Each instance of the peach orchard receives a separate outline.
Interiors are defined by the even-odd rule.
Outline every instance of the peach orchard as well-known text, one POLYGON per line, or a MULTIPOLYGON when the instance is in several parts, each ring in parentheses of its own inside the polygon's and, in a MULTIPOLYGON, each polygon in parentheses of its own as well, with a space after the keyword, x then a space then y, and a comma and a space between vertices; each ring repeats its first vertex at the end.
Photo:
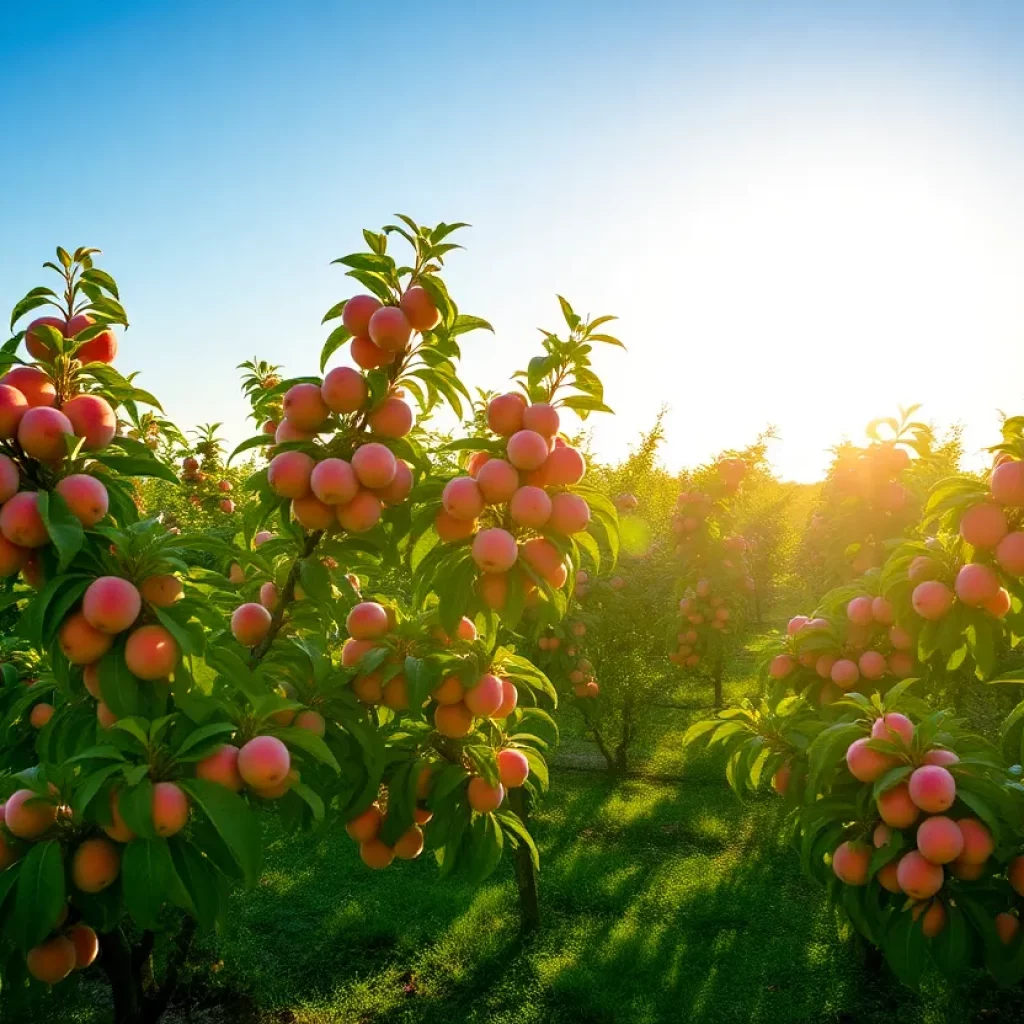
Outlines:
POLYGON ((364 231, 367 250, 336 260, 362 292, 340 300, 323 318, 331 328, 317 372, 290 380, 259 359, 241 367, 258 432, 235 451, 255 458, 247 477, 231 479, 212 424, 190 444, 163 419, 158 399, 115 368, 119 332, 129 324, 114 279, 94 264, 97 249, 57 250, 57 287, 35 287, 14 307, 0 390, 0 567, 12 629, 4 641, 0 769, 0 967, 4 998, 16 1007, 44 997, 95 960, 111 981, 117 1024, 156 1020, 167 1006, 196 929, 220 926, 232 887, 254 885, 262 870, 260 815, 277 815, 297 829, 339 818, 369 869, 384 870, 429 853, 443 877, 457 871, 482 881, 512 852, 527 926, 537 924, 536 854, 528 811, 547 786, 546 754, 557 740, 555 688, 527 655, 535 638, 559 628, 585 564, 614 562, 619 526, 613 503, 585 483, 586 460, 563 436, 562 416, 609 412, 590 358, 594 346, 622 344, 560 300, 565 336, 545 331, 542 350, 515 379, 515 389, 476 409, 457 369, 463 335, 491 330, 486 320, 460 312, 440 275, 460 223, 424 228, 403 217, 380 232, 364 231), (140 480, 184 487, 209 529, 142 516, 140 480), (416 420, 443 404, 472 424, 470 435, 438 446, 416 420), (395 238, 410 250, 403 264, 388 252, 395 238), (327 366, 345 353, 354 365, 327 366))

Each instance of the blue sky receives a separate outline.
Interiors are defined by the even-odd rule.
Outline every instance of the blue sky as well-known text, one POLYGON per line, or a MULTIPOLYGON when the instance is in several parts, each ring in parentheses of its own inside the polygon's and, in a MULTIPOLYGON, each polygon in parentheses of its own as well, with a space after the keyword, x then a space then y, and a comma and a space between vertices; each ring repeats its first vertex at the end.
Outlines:
POLYGON ((76 6, 9 2, 0 7, 0 128, 7 152, 0 166, 0 308, 9 308, 40 276, 55 244, 100 246, 132 318, 118 366, 138 370, 181 426, 221 419, 233 441, 246 434, 235 365, 252 354, 283 363, 288 373, 312 372, 325 335, 320 315, 352 289, 332 259, 360 246, 360 227, 382 225, 398 210, 424 222, 463 219, 474 225, 450 263, 449 284, 464 310, 490 318, 499 334, 466 341, 465 375, 472 384, 496 388, 535 351, 537 326, 557 325, 556 291, 591 313, 617 313, 629 355, 610 349, 599 357, 616 417, 593 422, 598 450, 620 456, 664 401, 671 406, 665 461, 673 467, 695 463, 773 423, 781 435, 771 453, 784 476, 811 480, 824 468, 827 447, 902 403, 919 402, 939 426, 964 420, 972 452, 995 439, 997 410, 1022 411, 1024 247, 1023 10, 1014 4, 438 3, 112 3, 76 6))

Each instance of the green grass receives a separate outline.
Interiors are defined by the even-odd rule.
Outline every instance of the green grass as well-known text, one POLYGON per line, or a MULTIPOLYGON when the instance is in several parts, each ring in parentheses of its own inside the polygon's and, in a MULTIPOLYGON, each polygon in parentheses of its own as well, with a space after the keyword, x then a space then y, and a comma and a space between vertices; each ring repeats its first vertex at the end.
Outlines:
MULTIPOLYGON (((602 773, 555 770, 551 793, 533 822, 542 855, 542 932, 525 942, 519 935, 516 890, 508 862, 481 887, 439 878, 430 858, 375 873, 366 870, 340 826, 320 835, 270 835, 267 870, 257 890, 234 897, 226 935, 204 940, 196 955, 191 989, 200 1002, 231 1009, 203 1020, 270 1024, 400 1024, 541 1024, 648 1024, 691 1021, 902 1023, 1024 1018, 1022 995, 999 992, 980 975, 953 987, 934 980, 918 995, 902 988, 885 975, 866 969, 854 945, 842 941, 818 890, 800 875, 796 859, 781 836, 777 802, 769 798, 742 805, 726 790, 717 758, 684 752, 679 741, 692 715, 668 713, 641 753, 646 764, 685 781, 611 780, 602 773)), ((82 983, 77 1021, 100 1024, 104 1011, 83 1005, 97 991, 82 983)), ((741 659, 727 690, 735 696, 749 687, 749 662, 741 659)), ((60 1020, 73 1019, 66 1002, 60 1020)))

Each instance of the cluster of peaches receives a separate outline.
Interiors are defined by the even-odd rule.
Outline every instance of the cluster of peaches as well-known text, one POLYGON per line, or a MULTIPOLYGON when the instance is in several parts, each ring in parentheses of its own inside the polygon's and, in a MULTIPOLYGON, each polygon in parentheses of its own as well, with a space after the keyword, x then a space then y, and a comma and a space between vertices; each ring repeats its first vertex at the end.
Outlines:
POLYGON ((540 600, 534 575, 557 590, 566 584, 569 570, 561 550, 544 534, 565 538, 588 529, 590 509, 584 498, 565 489, 580 483, 587 469, 583 455, 559 436, 560 418, 556 409, 548 403, 530 403, 519 393, 508 393, 492 399, 486 409, 489 429, 506 441, 504 459, 482 450, 471 455, 467 464, 468 475, 456 477, 446 484, 434 526, 443 543, 452 543, 472 538, 471 555, 480 572, 476 585, 483 604, 496 611, 504 608, 508 598, 510 572, 518 574, 529 608, 540 600), (531 571, 525 572, 516 565, 521 561, 531 571))
POLYGON ((846 607, 845 621, 832 621, 823 617, 796 616, 787 623, 788 652, 776 655, 769 663, 769 675, 774 681, 790 680, 798 690, 807 688, 807 677, 812 672, 822 681, 817 692, 818 704, 824 706, 841 698, 845 692, 857 690, 864 680, 876 682, 890 676, 901 679, 910 677, 915 672, 914 637, 896 622, 892 603, 880 596, 861 595, 850 600, 846 607), (800 668, 808 671, 802 676, 799 672, 800 668))
MULTIPOLYGON (((199 461, 193 456, 186 456, 182 463, 182 481, 187 485, 197 486, 206 483, 209 475, 202 469, 199 461)), ((220 479, 216 485, 216 492, 222 496, 218 499, 218 506, 223 513, 230 514, 235 511, 235 502, 229 496, 233 489, 232 483, 226 479, 220 479)), ((203 503, 203 495, 195 491, 189 497, 190 503, 197 507, 201 507, 203 503)))
MULTIPOLYGON (((601 691, 594 673, 594 665, 585 657, 580 649, 587 631, 585 622, 573 621, 564 626, 551 629, 538 639, 538 646, 541 651, 546 652, 545 667, 555 666, 573 687, 574 696, 580 699, 595 699, 601 691)), ((581 570, 577 574, 576 595, 580 596, 580 586, 586 587, 589 581, 587 574, 581 570)))
POLYGON ((675 665, 691 668, 699 666, 709 646, 713 632, 725 633, 729 630, 732 613, 727 604, 727 596, 716 592, 711 580, 704 578, 697 580, 691 590, 680 599, 678 607, 679 621, 679 630, 677 634, 677 649, 669 653, 669 660, 675 665))
MULTIPOLYGON (((957 784, 951 768, 961 760, 953 750, 931 745, 924 750, 911 720, 900 713, 889 713, 875 719, 869 735, 853 741, 845 754, 849 773, 860 782, 873 784, 893 769, 904 765, 911 769, 909 776, 877 794, 875 803, 880 822, 874 827, 871 844, 865 841, 845 841, 832 854, 832 868, 837 877, 847 885, 864 886, 871 880, 872 848, 885 849, 899 830, 908 852, 895 854, 872 875, 888 892, 915 900, 914 919, 922 915, 922 931, 931 938, 944 928, 947 916, 941 899, 936 898, 945 883, 947 870, 959 880, 974 881, 987 874, 995 846, 992 834, 984 823, 962 810, 956 814, 957 784)), ((995 926, 1004 943, 1009 943, 1020 929, 1019 917, 1006 911, 995 918, 995 926)), ((1008 882, 1019 895, 1024 896, 1024 856, 1017 856, 1007 867, 1008 882)))
POLYGON ((1011 610, 1011 595, 1002 584, 1000 572, 1015 579, 1024 576, 1024 523, 1020 520, 1024 507, 1024 462, 1012 459, 1003 453, 990 475, 988 499, 968 507, 959 521, 960 538, 974 549, 976 560, 957 566, 942 557, 942 546, 936 541, 927 542, 934 548, 935 556, 921 555, 913 559, 906 574, 914 586, 912 597, 913 608, 924 620, 937 621, 949 614, 956 600, 969 607, 983 609, 999 620, 1011 610))

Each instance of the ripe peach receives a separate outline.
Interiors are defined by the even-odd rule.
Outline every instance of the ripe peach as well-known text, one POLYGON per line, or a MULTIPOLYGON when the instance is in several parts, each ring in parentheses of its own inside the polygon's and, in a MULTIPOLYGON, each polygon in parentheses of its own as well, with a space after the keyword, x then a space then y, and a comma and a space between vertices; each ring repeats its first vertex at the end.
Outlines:
POLYGON ((163 781, 155 784, 153 788, 152 805, 152 813, 154 829, 159 837, 168 837, 180 831, 187 822, 189 811, 189 803, 185 794, 175 783, 163 781))
POLYGON ((477 580, 477 592, 485 606, 491 609, 500 611, 506 606, 509 583, 507 572, 484 572, 477 580))
POLYGON ((293 385, 285 394, 283 400, 283 412, 285 419, 301 431, 316 432, 331 413, 321 394, 321 387, 309 381, 293 385))
POLYGON ((780 680, 788 676, 795 668, 795 661, 790 655, 782 654, 774 657, 771 662, 769 668, 769 676, 773 679, 780 680))
POLYGON ((783 763, 772 776, 771 785, 777 794, 784 796, 788 790, 792 774, 792 766, 788 763, 783 763))
POLYGON ((392 862, 394 857, 394 849, 389 847, 380 840, 375 838, 365 842, 360 843, 359 850, 360 856, 366 866, 376 870, 386 869, 392 862))
POLYGON ((342 652, 342 663, 344 667, 351 668, 356 667, 365 654, 374 649, 375 645, 372 641, 366 640, 358 640, 351 638, 343 643, 342 652))
POLYGON ((272 582, 267 582, 262 585, 260 589, 260 602, 268 611, 272 612, 276 609, 279 599, 279 592, 277 586, 272 582))
POLYGON ((97 721, 100 728, 104 730, 109 730, 117 722, 118 718, 110 709, 106 703, 101 700, 97 703, 96 710, 97 721))
POLYGON ((261 604, 251 602, 240 605, 236 608, 231 617, 231 631, 236 640, 244 647, 254 647, 261 643, 266 637, 272 624, 272 617, 270 611, 261 604))
POLYGON ((234 792, 240 792, 244 786, 244 782, 238 770, 239 748, 231 744, 224 744, 215 751, 203 759, 196 763, 195 773, 197 778, 216 783, 234 792))
POLYGON ((255 548, 259 548, 264 544, 275 539, 275 534, 267 530, 263 530, 254 535, 253 542, 255 548))
POLYGON ((232 514, 235 510, 235 504, 233 500, 229 499, 223 499, 218 504, 218 506, 223 513, 228 514, 232 514))
POLYGON ((367 842, 376 838, 379 832, 383 818, 380 808, 375 804, 371 804, 368 808, 352 819, 346 825, 346 832, 350 838, 357 842, 367 842))
POLYGON ((792 637, 811 621, 807 616, 795 616, 788 621, 786 631, 788 636, 792 637))
POLYGON ((862 886, 867 884, 871 853, 870 848, 863 844, 851 842, 844 842, 833 852, 832 867, 835 875, 846 884, 856 886, 862 886))
POLYGON ((359 336, 367 335, 370 319, 376 311, 382 308, 382 303, 374 296, 363 294, 354 296, 347 301, 343 309, 342 316, 343 325, 352 335, 359 336))
POLYGON ((473 723, 473 715, 463 702, 458 704, 438 705, 434 711, 434 727, 441 735, 451 738, 463 738, 472 731, 473 723))
POLYGON ((422 830, 418 825, 414 824, 397 840, 394 846, 394 855, 400 859, 407 860, 413 860, 421 854, 424 848, 424 835, 422 830))
POLYGON ((435 529, 442 543, 454 543, 466 539, 474 534, 477 525, 475 520, 458 520, 442 508, 438 511, 435 521, 435 529))
POLYGON ((1012 605, 1010 594, 1005 588, 1000 588, 994 597, 985 602, 983 608, 995 617, 1001 619, 1009 612, 1012 605))
POLYGON ((304 529, 309 531, 326 530, 334 526, 337 521, 336 509, 334 505, 326 504, 311 493, 302 497, 293 499, 291 507, 292 516, 304 529))
POLYGON ((872 599, 866 595, 852 599, 847 605, 846 609, 848 620, 856 625, 865 626, 869 625, 873 622, 872 599))
POLYGON ((7 440, 15 437, 21 419, 29 407, 28 402, 20 390, 5 383, 0 383, 0 438, 7 440))
POLYGON ((370 370, 384 366, 394 362, 397 354, 378 347, 368 336, 357 336, 352 339, 350 353, 354 362, 364 370, 370 370))
POLYGON ((959 757, 952 751, 938 748, 925 752, 922 758, 923 763, 929 765, 947 766, 959 762, 959 757))
POLYGON ((36 729, 42 729, 50 720, 54 714, 54 710, 53 706, 47 703, 40 703, 33 707, 29 717, 31 726, 36 729))
POLYGON ((361 702, 373 705, 381 703, 383 696, 382 672, 378 670, 369 674, 358 677, 351 682, 352 691, 361 702))
POLYGON ((1024 462, 1012 460, 1001 464, 994 469, 990 477, 990 489, 993 497, 999 504, 1014 508, 1024 507, 1024 462))
POLYGON ((357 640, 372 640, 384 636, 389 630, 389 623, 386 609, 377 602, 363 602, 354 606, 348 614, 346 621, 346 627, 351 637, 357 640))
POLYGON ((487 409, 487 420, 489 428, 496 434, 508 437, 522 429, 524 412, 527 406, 525 398, 520 393, 507 393, 491 400, 487 409))
POLYGON ((184 597, 184 588, 182 582, 178 577, 171 574, 160 574, 147 577, 143 582, 140 588, 141 597, 152 606, 160 608, 170 607, 184 597))
POLYGON ((995 929, 1000 940, 1005 945, 1009 945, 1016 937, 1020 929, 1020 919, 1007 912, 1002 912, 994 918, 995 929))
MULTIPOLYGON (((102 331, 92 338, 82 343, 75 353, 75 358, 84 365, 93 362, 112 363, 116 357, 118 346, 116 337, 110 328, 102 331)), ((93 317, 87 314, 78 314, 68 321, 66 332, 66 337, 73 338, 95 322, 93 317)))
POLYGON ((94 699, 98 700, 102 699, 100 684, 98 665, 94 663, 83 666, 83 683, 86 690, 94 699))
POLYGON ((538 574, 554 587, 559 588, 565 584, 568 574, 560 553, 553 543, 545 538, 537 538, 529 539, 522 547, 521 554, 524 561, 538 574))
POLYGON ((518 431, 509 438, 506 448, 507 458, 510 463, 519 470, 530 471, 538 469, 547 459, 549 451, 547 440, 540 434, 532 430, 523 429, 518 431))
POLYGON ((465 705, 474 716, 481 717, 488 717, 494 714, 501 706, 503 697, 500 679, 491 674, 485 674, 470 688, 465 691, 464 700, 465 705))
POLYGON ((113 409, 105 399, 97 395, 83 394, 72 398, 62 406, 62 411, 71 424, 75 435, 84 438, 83 449, 90 451, 98 450, 107 446, 116 434, 117 420, 113 409))
POLYGON ((834 683, 844 690, 850 690, 855 686, 861 676, 856 662, 849 659, 839 659, 832 666, 830 676, 834 683))
POLYGON ((929 556, 923 555, 913 558, 908 569, 908 577, 911 582, 916 584, 937 579, 941 571, 937 562, 929 556))
POLYGON ((999 578, 989 566, 977 563, 970 563, 961 567, 957 576, 955 586, 957 596, 963 603, 973 607, 978 607, 995 598, 1000 588, 999 578))
POLYGON ((89 624, 104 633, 116 634, 128 629, 140 615, 142 601, 140 591, 128 580, 114 576, 102 576, 93 581, 86 590, 83 598, 82 613, 89 624))
POLYGON ((162 626, 153 624, 140 627, 130 634, 125 647, 125 661, 129 671, 139 678, 150 681, 167 678, 172 672, 178 662, 179 649, 176 641, 169 631, 162 626))
POLYGON ((888 844, 892 836, 893 832, 891 827, 883 823, 878 823, 873 830, 873 845, 879 849, 888 844))
POLYGON ((880 596, 873 599, 872 604, 872 616, 875 622, 885 625, 891 625, 894 621, 894 609, 890 601, 880 596))
POLYGON ((912 604, 916 612, 923 618, 930 621, 938 620, 944 617, 952 607, 954 596, 949 587, 937 580, 928 580, 917 585, 912 594, 912 604))
POLYGON ((74 944, 67 938, 62 935, 56 935, 30 950, 25 958, 28 971, 36 980, 49 985, 57 984, 66 978, 76 967, 76 953, 74 944))
POLYGON ((1018 895, 1024 896, 1024 856, 1018 855, 1009 864, 1007 870, 1007 877, 1011 886, 1018 895))
POLYGON ((475 477, 478 488, 484 502, 488 504, 499 504, 509 501, 519 488, 519 475, 516 469, 504 459, 492 458, 479 468, 475 477))
POLYGON ((472 556, 477 565, 486 572, 493 573, 505 572, 515 564, 518 554, 515 538, 506 530, 499 528, 492 528, 481 531, 474 539, 472 546, 472 556))
POLYGON ((279 444, 294 441, 311 441, 317 436, 315 432, 301 430, 289 420, 283 419, 277 426, 274 432, 275 441, 279 444))
POLYGON ((482 777, 476 776, 469 780, 467 791, 467 797, 471 808, 478 813, 484 814, 493 812, 500 806, 504 799, 505 793, 505 787, 500 783, 495 786, 490 786, 482 777))
POLYGON ((293 723, 294 727, 311 732, 320 737, 324 737, 326 730, 326 723, 322 715, 315 711, 311 710, 300 711, 295 718, 293 723))
POLYGON ((24 338, 27 351, 32 358, 39 361, 51 362, 57 354, 56 350, 37 328, 45 326, 51 327, 60 332, 62 337, 67 337, 66 333, 67 323, 64 319, 53 316, 43 316, 32 321, 26 329, 24 338))
POLYGON ((821 678, 830 679, 832 669, 837 660, 833 655, 827 654, 823 654, 818 657, 815 663, 815 671, 821 678))
POLYGON ((98 630, 89 623, 82 612, 76 612, 64 620, 58 632, 58 637, 61 649, 70 662, 75 665, 85 665, 99 660, 112 646, 113 639, 111 635, 98 630))
POLYGON ((38 509, 38 493, 29 491, 22 491, 10 498, 0 509, 0 531, 7 540, 21 548, 33 548, 40 547, 48 542, 49 534, 38 509))
POLYGON ((361 485, 367 488, 384 488, 392 482, 397 471, 395 455, 385 446, 377 442, 370 442, 359 447, 352 456, 351 465, 361 485))
POLYGON ((250 740, 240 750, 237 763, 239 774, 247 784, 257 789, 268 789, 277 785, 285 780, 291 767, 289 751, 283 742, 276 737, 263 735, 250 740))
POLYGON ((942 816, 927 818, 917 829, 917 846, 922 855, 935 864, 947 864, 960 857, 964 846, 964 839, 961 830, 952 819, 942 816))
POLYGON ((502 702, 500 706, 490 717, 493 719, 502 719, 508 717, 516 708, 518 700, 518 692, 516 687, 510 680, 501 679, 502 693, 502 702))
POLYGON ((975 818, 964 818, 957 822, 964 839, 964 848, 958 860, 967 865, 981 865, 991 856, 994 849, 994 843, 991 833, 987 827, 975 818))
POLYGON ((409 706, 408 684, 404 674, 400 673, 386 682, 382 689, 381 703, 392 710, 397 711, 407 710, 409 706))
POLYGON ((884 822, 894 828, 906 828, 913 824, 920 817, 920 810, 912 800, 906 783, 901 783, 880 794, 877 799, 877 805, 880 816, 884 822))
POLYGON ((405 436, 411 431, 414 421, 413 411, 409 403, 400 398, 392 396, 384 399, 370 414, 367 421, 370 429, 373 433, 390 438, 400 438, 405 436))
POLYGON ((325 376, 321 389, 321 396, 326 406, 330 411, 340 414, 350 414, 359 410, 365 404, 368 394, 366 380, 362 374, 349 367, 335 367, 325 376))
POLYGON ((579 495, 567 493, 557 493, 551 500, 552 511, 547 525, 552 531, 565 535, 583 532, 587 527, 590 521, 590 508, 586 501, 579 495))
POLYGON ((336 507, 337 519, 342 528, 354 533, 361 533, 372 529, 380 520, 382 513, 382 504, 379 498, 369 490, 360 490, 350 502, 336 507))
POLYGON ((120 874, 120 854, 118 848, 107 839, 97 838, 84 840, 76 849, 72 859, 71 872, 74 885, 82 892, 91 894, 100 892, 110 886, 120 874))
POLYGON ((0 379, 0 383, 16 389, 23 395, 29 407, 46 407, 53 406, 56 401, 56 390, 52 380, 44 371, 32 366, 17 366, 0 379))
POLYGON ((412 329, 420 332, 432 330, 440 323, 440 313, 426 290, 420 286, 414 284, 405 291, 400 302, 400 308, 412 329))
POLYGON ((899 861, 897 875, 900 889, 913 899, 922 900, 932 898, 941 888, 944 881, 944 872, 942 867, 929 861, 917 850, 906 853, 899 861))
POLYGON ((522 425, 523 429, 534 431, 545 438, 552 438, 559 432, 560 420, 557 410, 548 403, 537 403, 527 407, 523 413, 522 425))
POLYGON ((310 484, 313 494, 322 502, 328 505, 346 504, 354 498, 359 490, 359 483, 350 463, 338 458, 327 458, 316 464, 310 474, 310 484))
POLYGON ((477 481, 468 476, 455 477, 447 483, 442 493, 442 503, 445 511, 454 518, 467 521, 476 519, 484 509, 484 498, 477 481))
POLYGON ((554 448, 548 455, 541 467, 546 485, 554 486, 569 486, 577 484, 583 479, 586 471, 586 464, 582 455, 577 449, 567 446, 554 448))
POLYGON ((15 463, 7 455, 0 455, 0 503, 6 502, 18 492, 20 485, 20 473, 15 463))
POLYGON ((901 892, 898 879, 898 864, 896 860, 888 862, 879 869, 874 877, 883 888, 892 893, 897 894, 901 892))
POLYGON ((500 782, 506 789, 522 787, 529 775, 529 763, 526 757, 521 751, 510 748, 505 748, 497 751, 496 758, 500 782))
POLYGON ((228 578, 230 582, 237 585, 245 582, 246 578, 244 570, 236 563, 232 563, 229 569, 228 578))
POLYGON ((1008 574, 1016 576, 1024 576, 1024 531, 1014 531, 1006 535, 998 544, 995 554, 998 565, 1008 574))
POLYGON ((966 542, 977 548, 984 549, 995 547, 1007 535, 1008 527, 1006 516, 1002 508, 990 502, 984 502, 967 509, 960 521, 960 534, 966 542))
POLYGON ((278 496, 292 499, 302 497, 309 493, 311 476, 316 464, 311 456, 302 451, 287 451, 276 455, 270 462, 267 472, 267 479, 271 488, 278 496))
POLYGON ((494 457, 488 452, 478 451, 472 453, 467 460, 466 465, 467 473, 475 479, 481 467, 494 457))
POLYGON ((74 432, 71 422, 65 414, 57 409, 46 407, 35 407, 26 411, 18 427, 18 442, 27 454, 42 461, 56 461, 64 458, 68 454, 64 438, 73 436, 74 432))
POLYGON ((25 565, 27 551, 13 544, 0 533, 0 577, 7 578, 17 574, 25 565))
POLYGON ((110 802, 111 824, 103 827, 108 837, 119 843, 128 843, 136 836, 128 827, 119 809, 119 791, 115 789, 110 792, 110 802))
POLYGON ((873 723, 870 737, 899 745, 901 741, 909 746, 913 738, 914 732, 914 726, 910 719, 900 713, 892 712, 883 715, 873 723))
POLYGON ((19 839, 34 840, 44 834, 56 821, 56 807, 48 798, 42 797, 28 789, 19 789, 7 799, 4 809, 4 823, 11 834, 19 839))
POLYGON ((885 656, 876 651, 866 651, 859 657, 858 664, 860 674, 869 680, 877 680, 883 677, 887 668, 885 656))
POLYGON ((85 969, 93 963, 98 955, 99 945, 97 934, 91 927, 82 923, 78 923, 67 929, 66 936, 73 946, 75 951, 75 970, 85 969))
POLYGON ((517 525, 538 530, 546 523, 551 516, 553 507, 552 500, 541 487, 525 486, 518 489, 513 496, 509 504, 509 511, 512 519, 517 525))
POLYGON ((374 492, 384 504, 391 506, 399 504, 406 500, 411 493, 414 485, 412 470, 408 462, 397 458, 395 478, 386 487, 378 489, 374 492))
MULTIPOLYGON (((72 474, 57 482, 55 490, 63 498, 69 509, 87 529, 99 523, 106 515, 109 507, 109 496, 104 484, 94 477, 86 474, 72 474)), ((0 527, 2 527, 2 510, 0 510, 0 527)))
POLYGON ((398 307, 384 307, 379 309, 371 316, 368 327, 369 338, 376 346, 386 352, 397 353, 407 348, 411 337, 412 328, 404 313, 398 307))
POLYGON ((864 782, 874 782, 888 771, 899 763, 894 757, 869 748, 870 737, 863 737, 852 742, 846 753, 846 760, 849 771, 858 780, 864 782))

